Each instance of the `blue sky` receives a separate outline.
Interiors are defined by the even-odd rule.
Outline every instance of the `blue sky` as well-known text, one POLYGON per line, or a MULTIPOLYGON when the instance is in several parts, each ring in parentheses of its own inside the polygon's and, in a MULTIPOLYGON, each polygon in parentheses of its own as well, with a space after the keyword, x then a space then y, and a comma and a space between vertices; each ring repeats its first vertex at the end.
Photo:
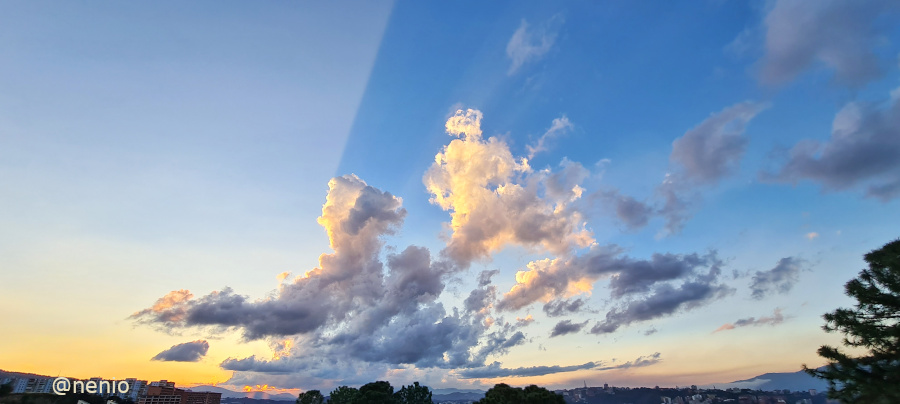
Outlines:
POLYGON ((288 389, 329 388, 387 378, 398 384, 418 380, 434 387, 484 387, 499 382, 565 387, 579 381, 625 385, 713 384, 818 363, 815 348, 840 339, 820 331, 822 313, 850 303, 841 286, 862 268, 861 255, 896 238, 900 194, 899 9, 888 1, 770 2, 705 1, 689 3, 571 3, 505 2, 440 5, 415 2, 313 3, 5 3, 0 8, 0 246, 3 273, 1 314, 18 326, 0 340, 3 369, 78 376, 131 377, 288 389))

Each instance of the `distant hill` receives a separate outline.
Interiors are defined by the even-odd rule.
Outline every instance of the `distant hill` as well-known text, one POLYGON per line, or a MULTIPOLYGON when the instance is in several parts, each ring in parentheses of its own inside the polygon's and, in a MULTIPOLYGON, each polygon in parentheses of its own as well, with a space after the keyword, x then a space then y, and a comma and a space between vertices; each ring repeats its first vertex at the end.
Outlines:
POLYGON ((298 398, 295 395, 287 393, 271 394, 264 392, 253 391, 253 392, 235 391, 221 387, 205 385, 200 385, 187 388, 193 391, 204 392, 211 392, 222 393, 222 398, 248 398, 262 400, 289 401, 294 401, 298 398))
POLYGON ((815 378, 802 371, 790 373, 767 373, 748 379, 736 381, 730 383, 714 384, 719 389, 738 387, 736 388, 746 388, 767 391, 779 390, 804 391, 811 389, 815 389, 819 391, 826 391, 828 387, 827 382, 821 379, 815 378))

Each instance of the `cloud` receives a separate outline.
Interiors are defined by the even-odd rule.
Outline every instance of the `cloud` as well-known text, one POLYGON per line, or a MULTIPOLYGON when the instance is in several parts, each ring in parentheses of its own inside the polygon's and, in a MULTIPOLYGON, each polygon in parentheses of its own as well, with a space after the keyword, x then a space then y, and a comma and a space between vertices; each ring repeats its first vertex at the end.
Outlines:
POLYGON ((557 323, 553 328, 550 335, 551 339, 553 337, 579 332, 583 327, 587 325, 588 321, 581 323, 574 323, 570 320, 564 320, 557 323))
POLYGON ((660 282, 684 278, 694 274, 697 269, 705 267, 709 268, 710 273, 717 275, 721 270, 722 263, 715 254, 711 253, 702 256, 695 253, 686 255, 664 254, 655 253, 650 260, 633 260, 622 264, 626 267, 611 277, 610 281, 611 295, 615 298, 619 298, 629 294, 649 292, 652 286, 660 282))
POLYGON ((630 368, 645 367, 653 365, 661 362, 661 355, 659 352, 653 353, 655 354, 645 356, 641 356, 634 360, 618 365, 601 367, 596 370, 599 370, 626 369, 630 368))
POLYGON ((760 73, 760 81, 769 84, 781 84, 791 80, 810 67, 820 63, 834 70, 835 78, 838 82, 854 86, 860 86, 880 75, 879 60, 874 51, 883 30, 887 30, 897 20, 879 17, 898 11, 898 3, 890 0, 857 1, 851 0, 819 1, 815 0, 777 0, 765 18, 765 50, 760 73))
POLYGON ((819 237, 819 234, 816 232, 810 232, 805 235, 805 236, 807 239, 812 240, 819 237))
POLYGON ((884 107, 869 103, 855 102, 848 104, 837 113, 832 124, 831 138, 827 141, 803 140, 792 147, 786 161, 776 173, 761 173, 761 179, 769 181, 795 183, 806 180, 820 183, 825 190, 838 191, 865 186, 866 195, 886 202, 900 197, 900 160, 896 156, 900 155, 900 102, 891 99, 884 107))
POLYGON ((671 315, 679 311, 692 309, 732 294, 734 289, 718 282, 723 265, 714 252, 702 255, 653 254, 650 260, 635 259, 622 255, 622 250, 614 246, 594 246, 585 254, 569 258, 544 259, 527 263, 527 271, 519 271, 516 275, 516 284, 501 298, 496 307, 501 311, 518 310, 540 300, 551 302, 544 307, 552 313, 561 308, 558 299, 591 291, 593 283, 603 277, 609 278, 610 297, 615 301, 623 301, 620 305, 607 312, 605 319, 597 323, 590 331, 595 334, 611 333, 626 325, 671 315))
POLYGON ((732 294, 734 290, 726 285, 720 285, 699 281, 690 281, 676 287, 670 284, 663 284, 655 288, 652 294, 645 297, 629 301, 609 311, 604 320, 600 321, 589 331, 593 334, 602 334, 613 333, 621 327, 634 323, 671 315, 681 310, 689 310, 732 294))
POLYGON ((516 320, 516 326, 519 327, 524 327, 529 325, 535 321, 532 315, 527 315, 527 316, 523 318, 517 317, 516 320))
POLYGON ((802 269, 803 260, 793 257, 787 257, 780 259, 776 266, 769 270, 765 271, 757 271, 751 281, 750 287, 753 298, 759 300, 773 293, 787 294, 799 280, 799 274, 802 269))
POLYGON ((776 308, 771 317, 762 317, 758 318, 752 317, 737 320, 733 323, 728 323, 724 324, 714 331, 713 334, 721 331, 730 330, 741 327, 767 325, 774 326, 782 323, 785 319, 780 308, 776 308))
POLYGON ((540 376, 550 374, 569 372, 578 370, 591 369, 596 368, 600 363, 588 362, 580 365, 562 366, 539 366, 512 368, 503 368, 499 362, 494 362, 489 365, 483 367, 463 370, 458 372, 458 376, 462 379, 485 378, 516 377, 523 377, 540 376))
POLYGON ((142 310, 133 314, 131 318, 143 320, 146 323, 177 323, 184 320, 185 312, 184 304, 194 296, 190 291, 183 289, 172 291, 158 299, 154 305, 147 309, 142 310))
MULTIPOLYGON (((240 332, 246 340, 266 340, 275 352, 274 359, 259 357, 229 358, 220 364, 224 369, 277 375, 300 371, 314 378, 335 377, 334 362, 373 376, 394 366, 412 365, 416 368, 470 368, 483 366, 487 357, 507 354, 509 350, 528 341, 521 329, 535 320, 530 315, 511 324, 491 316, 498 299, 491 279, 499 270, 480 272, 476 286, 458 307, 446 308, 439 299, 447 283, 467 268, 472 259, 489 258, 491 253, 510 245, 563 255, 594 242, 578 209, 571 205, 581 196, 580 182, 589 174, 581 165, 564 159, 558 169, 533 170, 524 159, 514 159, 506 143, 496 138, 482 138, 481 111, 460 110, 446 121, 447 133, 456 137, 443 148, 423 178, 433 202, 451 213, 447 247, 434 257, 426 247, 385 248, 384 238, 399 230, 406 215, 401 198, 370 186, 353 174, 331 179, 318 223, 325 229, 332 252, 322 254, 316 267, 292 279, 288 273, 278 275, 277 290, 257 300, 227 288, 196 297, 187 290, 172 291, 153 305, 130 316, 134 321, 172 330, 191 328, 213 334, 230 330, 240 332)), ((551 126, 551 133, 567 126, 562 119, 551 126)))
POLYGON ((673 142, 670 157, 674 172, 666 174, 664 181, 657 187, 656 193, 663 201, 663 206, 656 211, 667 220, 661 235, 679 234, 690 215, 691 195, 699 186, 713 186, 736 171, 743 156, 747 142, 743 135, 749 122, 762 111, 768 108, 769 104, 746 101, 731 106, 713 114, 698 125, 673 142))
POLYGON ((690 217, 690 203, 687 198, 683 195, 687 187, 674 175, 667 173, 663 181, 656 189, 656 194, 663 199, 663 205, 655 212, 665 218, 665 224, 662 230, 659 232, 658 237, 666 236, 680 233, 690 217))
POLYGON ((558 31, 564 21, 561 15, 556 15, 544 24, 540 26, 529 29, 529 24, 523 19, 518 29, 514 32, 507 45, 506 50, 507 57, 511 60, 511 64, 507 74, 511 76, 517 72, 520 67, 527 63, 536 61, 543 57, 552 47, 556 39, 558 31))
POLYGON ((616 365, 606 365, 602 362, 588 362, 580 365, 560 366, 540 366, 509 368, 503 368, 501 363, 495 362, 483 367, 463 370, 458 372, 458 377, 464 379, 471 379, 476 378, 485 379, 507 377, 529 377, 568 372, 580 370, 603 370, 624 369, 650 366, 660 362, 660 353, 657 352, 651 355, 642 356, 632 361, 616 365))
POLYGON ((631 230, 638 229, 646 226, 655 213, 654 207, 644 202, 639 201, 631 196, 624 195, 615 189, 610 191, 600 192, 593 195, 594 199, 598 200, 611 207, 616 217, 631 230))
POLYGON ((615 246, 608 246, 604 247, 595 245, 591 247, 589 251, 581 255, 569 258, 550 258, 529 262, 526 266, 526 270, 516 272, 516 284, 505 294, 497 304, 497 308, 502 311, 509 311, 521 309, 537 301, 548 301, 561 297, 566 297, 590 291, 594 282, 601 277, 615 271, 618 257, 622 250, 615 246))
POLYGON ((351 175, 332 179, 319 222, 325 229, 334 253, 321 255, 318 267, 297 278, 291 284, 282 284, 275 299, 251 301, 227 288, 196 299, 179 298, 174 304, 161 310, 151 308, 134 314, 132 318, 155 321, 169 327, 206 326, 234 327, 242 330, 246 339, 259 339, 270 336, 278 337, 288 335, 310 333, 331 322, 339 322, 351 314, 357 314, 357 325, 373 319, 368 315, 385 314, 384 318, 373 321, 373 325, 403 310, 402 306, 436 297, 440 283, 433 280, 434 274, 408 274, 419 270, 439 271, 429 266, 427 249, 411 248, 390 258, 396 270, 386 286, 382 274, 383 263, 379 260, 382 244, 379 237, 392 233, 401 222, 406 213, 399 198, 371 187, 357 177, 351 175), (401 289, 402 296, 388 293, 392 286, 401 289), (409 267, 422 264, 425 268, 409 267), (390 307, 379 306, 379 301, 390 307))
POLYGON ((658 331, 655 327, 651 327, 643 332, 643 335, 648 336, 649 336, 658 332, 658 331))
POLYGON ((546 142, 571 130, 573 126, 567 117, 564 115, 553 120, 551 126, 538 140, 534 146, 528 145, 526 147, 528 154, 528 159, 533 158, 538 153, 547 150, 546 142))
MULTIPOLYGON (((207 327, 241 330, 247 340, 294 337, 310 356, 331 357, 351 363, 358 360, 367 363, 419 364, 423 366, 465 366, 475 354, 471 351, 487 331, 486 314, 481 311, 493 301, 494 287, 488 284, 494 272, 489 271, 480 275, 480 286, 473 293, 463 311, 454 310, 448 313, 436 299, 442 293, 446 276, 458 270, 447 261, 433 260, 427 248, 410 246, 400 252, 386 253, 386 262, 382 262, 383 236, 393 233, 401 224, 406 212, 401 205, 401 199, 371 187, 356 176, 335 177, 329 184, 329 189, 319 222, 325 229, 334 253, 320 255, 319 266, 287 283, 280 283, 279 289, 268 298, 254 301, 227 288, 195 299, 188 291, 175 291, 162 298, 152 307, 133 314, 132 319, 172 328, 207 327)), ((258 360, 252 357, 224 362, 224 367, 253 366, 263 371, 291 366, 290 362, 258 360)), ((493 333, 491 338, 522 341, 511 329, 493 333)), ((498 351, 507 348, 509 343, 497 345, 498 351)))
POLYGON ((543 310, 548 317, 558 317, 576 313, 580 311, 584 306, 586 302, 581 298, 569 300, 559 299, 548 302, 543 306, 543 310))
POLYGON ((635 259, 622 255, 623 251, 615 246, 593 246, 587 253, 574 257, 537 260, 527 263, 527 271, 519 271, 516 275, 516 284, 501 299, 496 308, 502 310, 516 310, 540 300, 549 301, 555 298, 589 292, 592 288, 592 284, 602 277, 610 277, 611 298, 620 298, 631 294, 648 292, 652 286, 665 282, 679 279, 696 278, 703 282, 714 282, 721 270, 722 263, 713 252, 705 255, 691 254, 686 255, 666 254, 653 254, 650 260, 635 259))
POLYGON ((747 124, 764 109, 768 108, 768 104, 745 101, 726 108, 714 114, 673 142, 670 157, 671 162, 683 169, 683 177, 692 182, 707 184, 714 184, 735 171, 744 153, 747 141, 743 136, 747 124))
POLYGON ((152 358, 153 361, 166 361, 189 362, 197 362, 204 356, 205 356, 209 348, 208 342, 204 340, 195 340, 197 341, 188 342, 175 345, 168 349, 161 352, 152 358))
MULTIPOLYGON (((454 137, 435 157, 435 161, 422 178, 432 202, 449 213, 445 248, 436 254, 421 246, 387 247, 385 239, 399 230, 407 214, 401 198, 371 186, 353 174, 331 179, 318 222, 327 234, 331 250, 319 256, 318 265, 293 279, 287 272, 279 275, 275 290, 258 299, 243 295, 228 287, 198 296, 187 290, 175 290, 130 317, 136 322, 170 330, 190 329, 211 334, 234 331, 248 340, 266 341, 275 355, 225 359, 219 366, 236 372, 234 381, 261 375, 279 375, 273 380, 325 384, 340 380, 373 380, 402 368, 420 371, 486 369, 487 358, 503 356, 529 341, 523 329, 535 320, 531 315, 508 322, 496 314, 520 309, 542 300, 549 316, 583 311, 584 299, 572 297, 591 293, 596 281, 609 278, 610 297, 622 307, 656 296, 672 285, 705 285, 714 291, 725 287, 717 282, 720 264, 714 254, 655 254, 647 260, 628 257, 620 247, 597 245, 581 214, 582 183, 591 173, 580 164, 565 159, 556 167, 534 170, 525 158, 515 158, 501 139, 483 136, 481 111, 461 109, 447 120, 446 131, 454 137), (485 259, 510 245, 550 257, 533 261, 516 274, 516 284, 502 296, 491 282, 499 270, 483 271, 473 279, 477 284, 457 307, 445 306, 445 285, 458 280, 475 260, 485 259)), ((578 331, 589 323, 557 322, 554 336, 578 331)), ((709 299, 687 299, 679 308, 687 310, 715 297, 714 292, 709 299)), ((514 372, 555 371, 549 368, 514 372)))
POLYGON ((447 122, 448 133, 459 137, 448 144, 435 157, 435 162, 426 172, 423 181, 431 196, 430 201, 451 213, 450 238, 444 253, 461 266, 466 266, 473 260, 487 257, 491 253, 511 244, 539 248, 558 254, 563 254, 575 248, 584 247, 593 242, 591 233, 584 228, 584 220, 580 212, 568 205, 581 196, 581 189, 576 181, 584 177, 584 169, 577 163, 565 162, 561 171, 555 173, 549 169, 535 172, 528 166, 526 158, 516 160, 505 143, 497 138, 484 139, 481 135, 480 121, 481 113, 475 110, 459 111, 447 122))

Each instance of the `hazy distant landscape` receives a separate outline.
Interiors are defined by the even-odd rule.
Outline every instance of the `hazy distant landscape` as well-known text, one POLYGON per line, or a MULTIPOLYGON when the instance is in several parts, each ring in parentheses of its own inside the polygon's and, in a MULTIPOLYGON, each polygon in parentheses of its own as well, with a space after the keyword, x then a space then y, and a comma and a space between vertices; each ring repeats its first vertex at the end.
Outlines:
POLYGON ((104 404, 105 395, 67 392, 52 398, 54 384, 130 385, 120 404, 248 404, 250 399, 320 404, 334 393, 333 404, 454 402, 715 403, 822 402, 825 391, 843 402, 900 402, 897 335, 900 232, 900 3, 896 0, 803 0, 656 2, 519 0, 439 2, 405 0, 133 2, 0 1, 0 298, 0 368, 22 373, 0 375, 3 404, 104 404))

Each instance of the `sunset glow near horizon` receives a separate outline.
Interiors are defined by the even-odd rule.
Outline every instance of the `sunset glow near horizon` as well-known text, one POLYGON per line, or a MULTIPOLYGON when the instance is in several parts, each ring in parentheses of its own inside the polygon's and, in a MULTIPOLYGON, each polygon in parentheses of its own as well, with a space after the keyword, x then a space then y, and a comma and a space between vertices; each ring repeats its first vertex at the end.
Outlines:
POLYGON ((815 353, 822 344, 840 344, 840 336, 821 331, 823 313, 852 304, 842 287, 864 267, 862 255, 900 236, 900 4, 889 1, 707 1, 683 4, 497 2, 452 4, 418 2, 144 3, 7 2, 0 4, 0 285, 4 331, 0 336, 0 370, 84 378, 169 380, 183 386, 214 384, 240 391, 295 392, 386 380, 397 386, 417 381, 433 388, 487 389, 497 383, 565 388, 583 385, 661 386, 722 384, 770 372, 791 372, 825 363, 815 353))

